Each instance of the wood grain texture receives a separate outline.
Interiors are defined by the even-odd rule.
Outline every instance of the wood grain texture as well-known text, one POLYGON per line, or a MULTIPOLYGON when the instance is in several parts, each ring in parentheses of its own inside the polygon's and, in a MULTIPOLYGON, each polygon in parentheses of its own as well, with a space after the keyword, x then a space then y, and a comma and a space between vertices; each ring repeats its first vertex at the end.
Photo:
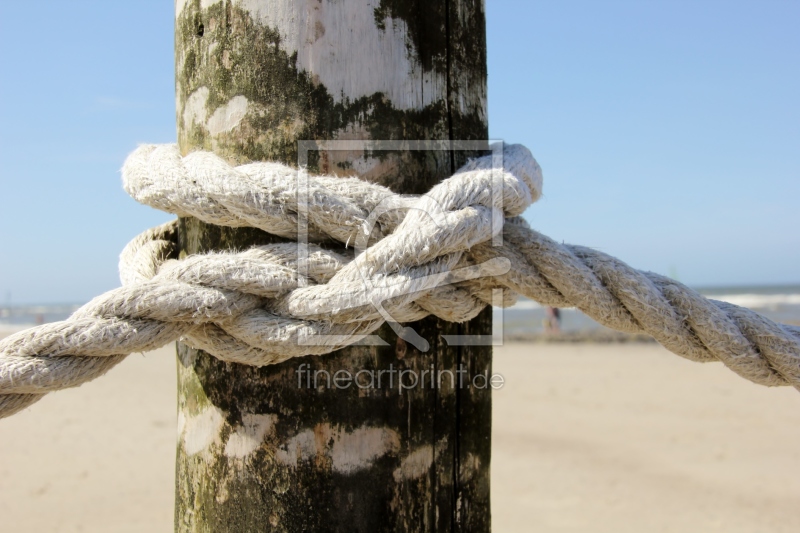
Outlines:
MULTIPOLYGON (((441 388, 298 388, 298 367, 305 362, 312 371, 407 370, 457 370, 461 364, 473 374, 491 370, 491 348, 446 346, 442 334, 490 334, 491 314, 488 310, 469 323, 458 325, 431 318, 410 325, 432 345, 424 354, 398 337, 387 325, 378 332, 388 346, 356 346, 322 357, 308 357, 261 369, 219 362, 206 354, 179 344, 179 437, 176 472, 176 531, 259 531, 490 531, 489 480, 491 401, 489 390, 453 387, 446 378, 441 388)), ((311 139, 408 140, 487 139, 484 7, 480 1, 334 0, 179 0, 176 4, 176 84, 178 139, 182 151, 211 149, 235 164, 259 159, 298 164, 297 141, 311 139)), ((470 155, 464 152, 374 151, 309 152, 310 171, 357 174, 403 193, 423 193, 447 176, 470 155)), ((276 238, 258 230, 214 227, 189 218, 181 221, 181 254, 275 242, 276 238)))

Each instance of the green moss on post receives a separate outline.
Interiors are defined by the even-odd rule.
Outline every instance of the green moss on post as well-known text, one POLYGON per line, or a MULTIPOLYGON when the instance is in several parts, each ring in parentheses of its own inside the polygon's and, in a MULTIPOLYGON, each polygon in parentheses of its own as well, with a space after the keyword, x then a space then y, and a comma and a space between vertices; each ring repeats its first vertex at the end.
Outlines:
MULTIPOLYGON (((176 472, 176 531, 333 531, 364 532, 415 531, 490 531, 489 488, 491 400, 488 390, 451 388, 445 379, 442 389, 310 389, 298 386, 297 366, 304 363, 318 371, 374 369, 455 370, 462 364, 473 374, 491 370, 491 350, 486 347, 447 347, 442 334, 489 334, 492 326, 489 310, 468 324, 456 325, 430 318, 411 325, 432 345, 427 353, 417 351, 384 326, 378 333, 389 345, 380 347, 352 347, 324 357, 308 357, 261 369, 224 363, 200 351, 179 344, 179 438, 176 472)), ((297 165, 297 141, 308 139, 487 139, 484 17, 481 1, 457 0, 438 1, 340 2, 322 0, 232 1, 178 0, 176 12, 177 139, 184 154, 196 149, 213 150, 233 163, 270 159, 297 165)), ((459 166, 468 154, 409 152, 363 154, 309 153, 312 171, 358 173, 403 193, 424 193, 459 166)), ((180 237, 182 255, 274 242, 276 238, 258 230, 214 227, 193 219, 182 219, 180 237)))

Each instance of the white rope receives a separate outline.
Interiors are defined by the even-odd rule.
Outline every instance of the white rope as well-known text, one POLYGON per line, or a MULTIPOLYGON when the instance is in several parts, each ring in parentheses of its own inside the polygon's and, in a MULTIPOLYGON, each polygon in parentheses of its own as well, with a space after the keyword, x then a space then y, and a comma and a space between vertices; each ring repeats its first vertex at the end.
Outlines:
MULTIPOLYGON (((649 334, 674 353, 696 361, 720 361, 746 379, 765 385, 800 385, 800 328, 777 324, 747 309, 707 299, 670 278, 635 270, 619 260, 589 248, 559 244, 529 228, 519 215, 542 194, 542 176, 538 165, 524 146, 505 146, 502 169, 492 169, 492 157, 477 158, 422 197, 403 196, 357 178, 309 177, 307 188, 297 178, 297 170, 275 163, 255 163, 234 168, 211 153, 197 152, 182 158, 174 146, 144 145, 129 156, 122 171, 125 188, 137 201, 182 216, 192 216, 216 225, 255 227, 286 238, 297 238, 299 197, 306 197, 310 245, 306 249, 292 243, 258 246, 239 252, 204 254, 177 261, 177 222, 151 229, 133 240, 120 255, 122 287, 93 299, 65 321, 31 328, 0 341, 0 417, 8 416, 55 390, 76 386, 102 375, 130 353, 151 350, 180 339, 223 360, 257 366, 275 364, 297 356, 327 353, 364 339, 387 320, 393 323, 411 322, 432 314, 450 321, 469 321, 491 302, 493 289, 502 289, 504 306, 521 294, 546 305, 577 308, 605 326, 622 331, 649 334), (503 246, 492 245, 496 234, 502 234, 503 246)), ((395 325, 397 332, 421 343, 408 329, 395 325)))

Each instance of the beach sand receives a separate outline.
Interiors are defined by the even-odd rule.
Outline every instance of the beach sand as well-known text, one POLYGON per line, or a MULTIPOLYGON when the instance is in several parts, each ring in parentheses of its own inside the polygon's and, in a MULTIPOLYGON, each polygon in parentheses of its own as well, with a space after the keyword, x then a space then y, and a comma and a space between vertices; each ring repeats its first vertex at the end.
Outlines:
MULTIPOLYGON (((761 532, 800 531, 800 393, 791 388, 769 389, 748 383, 720 365, 687 362, 653 344, 510 344, 496 349, 494 370, 506 376, 506 387, 494 394, 492 489, 494 531, 499 532, 761 532)), ((79 388, 54 394, 23 412, 0 423, 0 529, 11 532, 172 532, 175 431, 175 363, 173 347, 143 355, 133 355, 103 378, 79 388)))
POLYGON ((492 479, 493 523, 495 532, 720 532, 800 532, 800 393, 791 387, 767 388, 747 382, 720 364, 700 364, 683 359, 654 344, 510 345, 496 350, 494 370, 507 376, 507 386, 493 396, 494 421, 492 479))

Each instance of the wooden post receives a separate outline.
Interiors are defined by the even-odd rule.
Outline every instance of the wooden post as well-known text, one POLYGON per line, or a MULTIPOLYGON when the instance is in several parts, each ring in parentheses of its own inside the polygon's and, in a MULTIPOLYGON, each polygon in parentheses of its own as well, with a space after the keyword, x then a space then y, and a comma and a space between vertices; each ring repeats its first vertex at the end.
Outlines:
MULTIPOLYGON (((487 309, 476 319, 462 326, 430 318, 411 325, 432 345, 425 354, 398 338, 387 325, 378 332, 389 345, 352 347, 324 357, 305 357, 262 369, 225 363, 179 343, 179 437, 176 472, 176 531, 340 531, 355 532, 422 531, 490 531, 489 482, 491 411, 490 389, 452 386, 445 376, 441 388, 375 389, 298 386, 298 367, 305 362, 312 371, 404 369, 466 371, 466 377, 491 371, 491 347, 446 346, 442 334, 490 334, 492 313, 487 309)), ((183 154, 196 149, 212 150, 234 163, 272 159, 296 166, 299 140, 355 139, 408 140, 487 139, 485 24, 482 0, 176 0, 176 73, 178 139, 183 154)), ((355 173, 404 193, 424 193, 462 164, 468 154, 461 152, 332 152, 308 154, 310 172, 355 173)), ((275 238, 258 230, 214 227, 190 218, 181 220, 181 255, 274 242, 275 238)))

